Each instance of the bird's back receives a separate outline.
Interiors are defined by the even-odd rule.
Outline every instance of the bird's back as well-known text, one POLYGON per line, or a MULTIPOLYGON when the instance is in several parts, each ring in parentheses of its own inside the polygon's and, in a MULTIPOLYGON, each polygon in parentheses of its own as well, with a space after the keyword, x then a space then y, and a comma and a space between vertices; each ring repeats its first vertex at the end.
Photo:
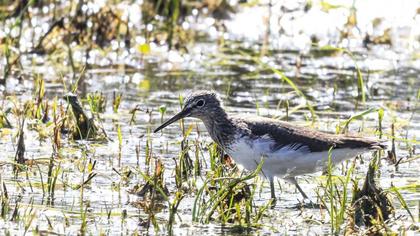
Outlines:
POLYGON ((303 147, 308 148, 310 152, 320 152, 327 151, 332 147, 335 149, 345 148, 358 149, 382 149, 386 146, 375 140, 353 136, 338 135, 319 131, 309 128, 296 126, 289 123, 273 119, 254 116, 244 117, 239 117, 237 116, 233 118, 239 120, 238 124, 239 124, 248 130, 248 134, 251 138, 268 137, 272 139, 277 144, 272 147, 274 149, 280 149, 286 146, 293 146, 297 149, 303 147))

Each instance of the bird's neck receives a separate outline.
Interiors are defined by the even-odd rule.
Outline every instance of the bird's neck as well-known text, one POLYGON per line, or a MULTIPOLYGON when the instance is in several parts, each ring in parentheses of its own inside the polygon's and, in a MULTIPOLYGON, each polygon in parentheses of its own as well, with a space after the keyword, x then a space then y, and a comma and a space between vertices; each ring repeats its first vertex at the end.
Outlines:
POLYGON ((202 118, 201 119, 205 125, 207 130, 212 138, 217 144, 223 148, 226 148, 232 141, 234 137, 235 133, 235 128, 234 124, 227 113, 221 108, 216 112, 211 113, 207 116, 202 118))

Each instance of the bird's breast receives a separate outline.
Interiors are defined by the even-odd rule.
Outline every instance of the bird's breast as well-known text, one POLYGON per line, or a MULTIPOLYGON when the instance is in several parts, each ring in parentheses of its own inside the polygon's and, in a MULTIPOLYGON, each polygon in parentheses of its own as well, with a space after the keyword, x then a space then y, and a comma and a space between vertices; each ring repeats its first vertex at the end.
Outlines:
POLYGON ((241 165, 248 170, 252 170, 256 168, 260 162, 262 158, 266 157, 270 152, 270 147, 273 143, 260 140, 247 138, 248 137, 236 137, 234 142, 233 142, 225 148, 226 153, 233 158, 236 163, 241 165))
MULTIPOLYGON (((265 137, 254 139, 247 137, 238 137, 232 144, 225 148, 226 153, 233 158, 236 163, 243 166, 246 170, 254 170, 264 158, 264 164, 262 170, 264 175, 268 176, 289 177, 309 173, 311 173, 322 170, 328 162, 329 151, 319 152, 311 152, 308 147, 303 144, 296 144, 296 143, 285 145, 277 149, 272 148, 278 146, 275 141, 269 138, 265 137)), ((367 151, 367 149, 357 149, 343 148, 341 149, 334 149, 332 152, 332 160, 333 164, 336 164, 347 159, 354 157, 367 151)))

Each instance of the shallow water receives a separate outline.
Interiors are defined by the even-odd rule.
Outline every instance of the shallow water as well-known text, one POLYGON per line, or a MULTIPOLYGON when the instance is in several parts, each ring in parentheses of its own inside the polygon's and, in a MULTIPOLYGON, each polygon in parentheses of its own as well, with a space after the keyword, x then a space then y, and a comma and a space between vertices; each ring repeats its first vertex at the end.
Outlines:
MULTIPOLYGON (((391 27, 394 45, 372 45, 367 50, 361 43, 369 21, 374 18, 371 12, 358 11, 361 31, 337 44, 338 35, 324 34, 314 30, 313 34, 320 39, 319 44, 330 44, 349 48, 354 58, 342 51, 326 56, 311 47, 310 35, 305 35, 307 23, 321 14, 325 22, 341 19, 327 26, 333 32, 334 24, 342 25, 349 10, 339 9, 328 14, 314 6, 306 16, 300 3, 295 6, 288 5, 294 11, 287 11, 275 3, 272 9, 271 23, 282 17, 283 34, 277 24, 272 23, 268 50, 262 43, 266 27, 254 27, 267 11, 267 6, 252 8, 244 7, 226 23, 227 33, 218 33, 207 16, 189 20, 192 28, 209 34, 190 46, 189 52, 184 54, 173 50, 166 52, 166 46, 151 44, 151 54, 143 55, 135 48, 118 47, 118 40, 111 43, 112 50, 102 53, 100 49, 91 51, 90 64, 78 86, 79 97, 85 98, 87 93, 101 91, 107 98, 106 112, 99 114, 101 122, 112 141, 105 144, 88 141, 75 142, 62 138, 63 147, 56 162, 61 167, 53 200, 44 194, 40 183, 47 181, 48 160, 52 152, 51 138, 39 142, 39 132, 25 128, 26 159, 36 159, 39 164, 30 167, 15 178, 10 164, 14 159, 18 132, 16 116, 8 115, 14 129, 0 129, 0 143, 1 181, 7 190, 9 207, 18 209, 18 219, 11 220, 13 210, 0 220, 0 227, 3 231, 18 234, 37 230, 62 234, 75 234, 80 232, 86 211, 86 233, 127 234, 147 231, 143 223, 148 220, 148 212, 134 204, 143 198, 128 192, 134 185, 146 183, 137 170, 146 172, 149 168, 145 164, 148 130, 153 130, 161 123, 160 106, 168 108, 162 119, 167 119, 180 109, 179 96, 189 90, 212 89, 220 94, 228 111, 232 113, 247 113, 280 118, 297 124, 335 133, 336 127, 351 116, 371 108, 384 108, 383 137, 391 147, 391 124, 395 123, 397 159, 403 159, 397 170, 385 160, 382 161, 378 181, 384 189, 394 186, 398 187, 416 221, 412 221, 395 196, 392 201, 396 206, 396 218, 389 226, 397 232, 412 225, 418 224, 420 203, 419 172, 420 159, 408 159, 418 156, 420 129, 419 97, 420 79, 419 36, 418 24, 420 16, 415 14, 410 18, 403 10, 399 11, 402 26, 386 21, 381 27, 391 27), (315 109, 316 122, 311 122, 311 115, 304 98, 269 68, 279 69, 291 79, 315 109), (366 96, 365 105, 358 96, 356 63, 363 74, 366 96), (86 180, 89 160, 97 162, 93 172, 97 174, 82 190, 75 187, 86 180), (112 110, 113 93, 122 93, 122 101, 117 115, 112 110), (249 17, 257 19, 245 32, 237 25, 249 17), (121 129, 123 143, 120 149, 117 130, 118 125, 121 129), (140 107, 132 124, 130 110, 140 107), (221 34, 225 39, 223 44, 216 43, 221 34), (134 172, 128 179, 123 176, 130 170, 134 172), (284 104, 289 103, 288 115, 284 104), (414 148, 414 154, 408 154, 414 148), (140 150, 137 157, 136 148, 140 150)), ((2 91, 3 111, 14 107, 13 99, 19 104, 34 99, 34 79, 37 73, 46 81, 46 98, 58 97, 60 102, 65 103, 61 98, 75 81, 67 58, 57 55, 51 57, 25 53, 21 58, 22 70, 13 72, 2 91), (17 79, 19 73, 24 79, 17 79)), ((268 209, 261 221, 261 227, 251 228, 252 233, 267 234, 278 232, 290 234, 326 234, 330 232, 329 218, 325 210, 313 209, 298 210, 291 207, 299 203, 300 196, 293 186, 280 180, 281 189, 277 185, 278 203, 274 209, 268 209)), ((175 190, 175 161, 179 156, 182 135, 178 124, 172 124, 161 133, 151 134, 153 159, 161 159, 165 168, 164 179, 172 200, 175 190)), ((193 189, 180 203, 173 234, 239 234, 232 225, 222 226, 216 222, 205 224, 192 222, 192 207, 196 194, 193 189)), ((378 113, 374 112, 349 124, 350 133, 363 132, 363 136, 378 136, 378 113)), ((316 191, 325 180, 317 174, 300 177, 299 182, 311 199, 317 201, 316 191)), ((198 124, 189 137, 190 144, 197 140, 203 147, 211 141, 202 124, 198 120, 186 119, 185 125, 198 124)), ((263 206, 269 199, 269 187, 262 177, 255 181, 259 185, 254 201, 255 206, 263 206)), ((357 162, 355 175, 361 185, 372 154, 367 154, 357 162)), ((209 168, 209 153, 203 148, 201 160, 204 164, 203 174, 187 181, 202 184, 209 168)), ((168 207, 155 214, 162 234, 167 231, 168 207)), ((83 47, 74 46, 74 60, 80 64, 83 60, 83 47)), ((41 27, 46 16, 39 16, 34 24, 41 27)), ((338 167, 334 173, 343 175, 344 165, 338 167)), ((30 41, 31 34, 24 33, 23 41, 30 41)), ((133 45, 144 40, 139 33, 133 45)), ((38 121, 26 120, 27 128, 38 121)), ((406 1, 407 8, 412 9, 412 2, 406 1)), ((190 155, 194 157, 195 148, 191 148, 190 155)), ((417 228, 411 227, 408 231, 414 233, 417 228)), ((35 29, 24 27, 29 33, 35 29)), ((155 232, 152 225, 148 232, 155 232)))

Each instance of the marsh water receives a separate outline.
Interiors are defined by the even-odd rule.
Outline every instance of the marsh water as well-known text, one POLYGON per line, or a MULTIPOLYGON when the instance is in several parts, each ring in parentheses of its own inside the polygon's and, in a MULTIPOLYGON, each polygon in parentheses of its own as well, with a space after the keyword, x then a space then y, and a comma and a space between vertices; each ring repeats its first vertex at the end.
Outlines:
MULTIPOLYGON (((161 205, 149 210, 146 198, 132 192, 138 186, 143 186, 147 181, 140 172, 153 173, 158 159, 162 162, 164 179, 170 201, 175 198, 176 187, 175 170, 184 144, 184 134, 178 122, 157 133, 152 133, 153 129, 180 110, 180 97, 198 89, 213 90, 220 94, 227 111, 231 113, 246 113, 286 120, 294 124, 331 132, 342 130, 347 119, 371 109, 368 113, 351 121, 346 132, 354 135, 379 138, 380 134, 390 148, 395 144, 397 165, 388 160, 388 153, 383 153, 376 181, 385 190, 396 187, 407 205, 408 211, 395 194, 389 191, 396 210, 387 227, 396 232, 419 233, 420 183, 419 137, 420 133, 420 55, 419 4, 414 1, 395 1, 382 12, 376 14, 362 9, 376 7, 380 1, 368 1, 370 5, 356 4, 359 28, 349 28, 345 38, 335 29, 346 24, 351 6, 326 9, 316 1, 308 12, 302 3, 283 4, 279 3, 240 6, 237 12, 221 22, 208 16, 196 15, 186 18, 183 28, 204 33, 187 44, 187 50, 171 49, 164 43, 147 42, 142 33, 132 36, 130 47, 123 40, 113 39, 107 49, 90 49, 88 59, 84 47, 75 43, 49 54, 22 53, 16 66, 8 76, 5 86, 0 84, 2 111, 21 109, 24 103, 36 100, 36 79, 45 80, 45 99, 58 102, 65 109, 69 108, 62 97, 77 85, 76 93, 87 111, 92 110, 86 99, 87 94, 101 92, 106 99, 105 111, 93 114, 110 138, 105 142, 80 140, 74 141, 64 135, 61 140, 62 146, 54 161, 57 172, 57 180, 53 196, 47 194, 44 185, 47 180, 49 160, 53 152, 50 124, 33 119, 24 120, 25 160, 33 160, 16 176, 13 163, 16 155, 20 117, 15 111, 6 114, 13 127, 0 129, 0 148, 2 207, 0 226, 2 234, 20 235, 24 232, 46 234, 53 233, 69 235, 84 233, 96 235, 101 234, 168 233, 168 203, 161 200, 161 205), (112 102, 121 94, 121 104, 115 113, 112 102), (363 27, 376 19, 383 19, 370 27, 363 27), (380 37, 389 38, 390 43, 379 43, 380 37), (383 111, 382 122, 378 118, 379 110, 383 111), (379 41, 365 39, 367 34, 379 41), (364 81, 360 90, 360 75, 364 81), (95 176, 85 182, 93 172, 95 176), (71 62, 68 55, 70 50, 72 54, 71 62)), ((260 220, 251 227, 238 228, 239 222, 221 224, 217 219, 206 222, 193 221, 192 210, 197 194, 210 172, 209 144, 212 142, 200 120, 185 119, 185 129, 192 127, 186 138, 190 157, 197 157, 202 167, 200 173, 184 180, 185 195, 176 212, 173 233, 177 235, 216 234, 330 234, 330 219, 326 210, 308 207, 300 208, 301 196, 293 186, 281 180, 276 185, 278 199, 276 207, 265 210, 260 220)), ((31 7, 31 26, 27 20, 23 23, 19 47, 9 49, 15 52, 27 52, 48 28, 50 9, 48 5, 41 8, 31 7)), ((319 173, 298 177, 299 182, 314 203, 323 193, 324 176, 319 173)), ((261 175, 247 182, 258 186, 252 201, 255 208, 265 206, 270 199, 270 190, 267 182, 261 175)), ((357 158, 353 177, 362 186, 372 153, 357 158)), ((122 1, 115 8, 132 16, 140 14, 139 4, 122 1)), ((13 18, 2 21, 1 38, 14 33, 13 18)), ((334 175, 345 176, 351 160, 334 168, 334 175)), ((149 26, 141 29, 138 17, 129 17, 130 26, 139 31, 152 30, 149 26)), ((2 70, 6 65, 5 54, 1 54, 2 70)), ((99 7, 90 4, 86 9, 99 7)))

